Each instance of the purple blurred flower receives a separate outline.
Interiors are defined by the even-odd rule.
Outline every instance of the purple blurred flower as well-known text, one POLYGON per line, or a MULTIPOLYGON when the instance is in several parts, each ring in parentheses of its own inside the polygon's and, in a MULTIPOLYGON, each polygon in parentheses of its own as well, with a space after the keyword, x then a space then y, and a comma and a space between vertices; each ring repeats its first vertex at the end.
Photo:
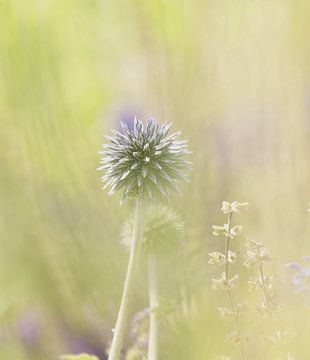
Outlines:
POLYGON ((100 360, 105 360, 106 358, 104 351, 100 343, 94 340, 95 339, 90 339, 89 336, 75 335, 69 335, 66 340, 69 351, 72 354, 77 355, 82 353, 86 353, 97 356, 100 360))
POLYGON ((63 323, 60 330, 60 333, 65 345, 65 353, 69 353, 73 355, 77 355, 83 353, 85 353, 96 356, 101 360, 105 360, 107 359, 105 351, 105 344, 102 343, 102 334, 96 328, 90 327, 87 329, 77 329, 66 323, 63 323))
POLYGON ((131 323, 130 336, 132 342, 136 342, 141 334, 142 332, 143 334, 144 330, 148 328, 149 314, 149 308, 145 308, 135 314, 131 323))
POLYGON ((302 293, 300 292, 310 291, 310 256, 303 256, 299 259, 301 259, 301 264, 296 262, 294 262, 287 264, 288 267, 294 270, 295 270, 295 274, 293 275, 291 280, 293 284, 296 288, 296 293, 302 293))
POLYGON ((26 311, 17 322, 16 330, 18 338, 24 346, 26 348, 30 350, 37 347, 40 339, 40 335, 41 327, 38 314, 33 311, 26 311))
POLYGON ((125 123, 132 132, 134 128, 134 120, 137 115, 139 112, 135 107, 131 106, 123 106, 119 111, 117 117, 117 129, 120 130, 121 130, 121 123, 125 123))

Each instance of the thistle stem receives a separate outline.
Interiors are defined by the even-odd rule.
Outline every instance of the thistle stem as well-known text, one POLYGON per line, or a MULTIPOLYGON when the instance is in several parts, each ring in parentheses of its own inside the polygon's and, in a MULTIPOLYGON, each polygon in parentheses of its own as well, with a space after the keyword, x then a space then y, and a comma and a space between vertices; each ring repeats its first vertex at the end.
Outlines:
POLYGON ((150 254, 148 258, 149 278, 149 296, 150 318, 149 334, 148 347, 148 360, 157 360, 158 356, 157 351, 158 353, 158 316, 157 312, 158 304, 158 296, 157 273, 157 262, 156 255, 150 254))
POLYGON ((128 319, 128 315, 132 292, 137 272, 141 250, 143 231, 143 208, 141 200, 137 199, 136 201, 135 210, 134 223, 130 253, 127 271, 125 279, 121 301, 113 337, 111 348, 109 355, 108 360, 119 360, 122 347, 128 319))

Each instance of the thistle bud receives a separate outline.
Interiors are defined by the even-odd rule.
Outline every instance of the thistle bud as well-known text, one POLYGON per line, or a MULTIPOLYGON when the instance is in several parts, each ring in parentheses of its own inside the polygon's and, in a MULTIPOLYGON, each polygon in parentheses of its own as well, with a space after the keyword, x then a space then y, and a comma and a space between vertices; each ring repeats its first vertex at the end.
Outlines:
MULTIPOLYGON (((183 237, 184 227, 183 223, 177 214, 166 206, 158 205, 153 205, 148 208, 146 212, 144 229, 143 246, 144 251, 153 253, 159 255, 168 255, 177 251, 181 243, 183 237)), ((122 235, 122 242, 126 248, 130 248, 133 228, 133 219, 131 219, 124 224, 122 235)))

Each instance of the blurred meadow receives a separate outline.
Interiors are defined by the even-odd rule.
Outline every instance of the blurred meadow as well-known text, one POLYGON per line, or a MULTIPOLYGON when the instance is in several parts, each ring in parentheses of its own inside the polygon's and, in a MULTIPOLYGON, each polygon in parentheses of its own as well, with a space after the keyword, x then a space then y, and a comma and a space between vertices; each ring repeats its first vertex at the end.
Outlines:
MULTIPOLYGON (((132 203, 119 204, 119 193, 111 198, 101 188, 98 151, 110 130, 137 114, 142 120, 152 116, 161 121, 172 121, 174 130, 182 129, 182 138, 189 139, 193 169, 188 183, 181 184, 182 196, 173 195, 169 205, 181 215, 185 225, 185 241, 181 252, 161 265, 160 294, 173 309, 164 322, 161 332, 160 360, 205 360, 224 355, 239 359, 237 349, 224 339, 229 325, 219 317, 217 306, 226 305, 223 296, 212 290, 211 278, 218 276, 217 270, 208 263, 209 252, 222 250, 223 242, 212 235, 212 225, 226 221, 220 211, 222 200, 250 202, 250 210, 235 221, 244 226, 244 233, 238 240, 240 244, 249 236, 264 243, 274 258, 266 266, 266 273, 278 272, 282 278, 278 295, 284 307, 279 317, 281 328, 297 334, 279 350, 269 349, 255 338, 259 332, 268 331, 270 326, 266 320, 247 320, 244 327, 255 336, 246 348, 249 360, 288 359, 289 352, 295 360, 309 360, 310 293, 303 297, 296 295, 291 282, 292 271, 284 265, 310 253, 310 214, 306 211, 310 197, 310 54, 309 31, 310 3, 306 0, 168 0, 74 0, 2 0, 0 4, 0 244, 0 359, 25 360, 59 359, 61 354, 88 352, 103 360, 110 343, 117 313, 128 259, 128 254, 119 242, 122 225, 132 211, 132 203)), ((148 306, 146 274, 142 267, 134 294, 131 317, 148 306)), ((238 291, 240 298, 248 296, 246 286, 238 291)), ((130 348, 130 337, 126 336, 125 348, 130 348)))

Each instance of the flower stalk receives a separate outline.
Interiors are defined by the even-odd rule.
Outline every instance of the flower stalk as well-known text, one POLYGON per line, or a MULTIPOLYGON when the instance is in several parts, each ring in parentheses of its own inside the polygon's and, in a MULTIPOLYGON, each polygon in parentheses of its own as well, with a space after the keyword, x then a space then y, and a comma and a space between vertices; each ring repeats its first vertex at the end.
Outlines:
MULTIPOLYGON (((148 353, 144 358, 150 360, 158 360, 160 335, 159 332, 159 321, 160 315, 158 310, 159 306, 158 288, 159 286, 158 276, 159 270, 159 261, 170 257, 176 254, 182 243, 184 230, 184 225, 179 216, 171 209, 165 206, 157 204, 153 204, 145 208, 144 215, 143 245, 142 252, 146 259, 148 274, 149 309, 148 342, 147 340, 148 353)), ((133 221, 131 217, 123 226, 122 237, 122 243, 128 249, 131 244, 131 237, 133 226, 133 221)))
POLYGON ((133 285, 135 281, 137 271, 139 264, 139 260, 141 251, 143 234, 143 205, 141 200, 137 199, 136 201, 135 212, 134 224, 132 236, 132 240, 129 259, 127 271, 121 301, 121 303, 114 331, 113 339, 109 356, 108 360, 119 360, 122 347, 128 319, 128 314, 131 298, 131 294, 133 289, 133 285))
MULTIPOLYGON (((121 131, 112 130, 112 136, 107 136, 111 143, 103 145, 104 150, 99 152, 102 156, 98 170, 102 170, 106 173, 101 178, 104 184, 104 189, 109 187, 109 196, 121 189, 123 190, 121 203, 129 198, 134 198, 136 202, 136 207, 132 235, 130 242, 130 253, 128 267, 124 285, 120 308, 117 319, 110 353, 109 360, 119 360, 128 318, 128 312, 133 284, 134 284, 141 250, 144 240, 142 201, 164 198, 168 196, 171 190, 178 191, 176 180, 187 180, 184 171, 188 169, 191 163, 183 158, 190 153, 187 148, 187 141, 177 141, 180 132, 169 135, 169 131, 172 125, 167 123, 161 124, 151 117, 145 124, 136 117, 132 128, 121 122, 121 131)), ((150 258, 150 301, 153 312, 151 319, 150 353, 149 359, 155 360, 157 356, 157 316, 153 308, 157 306, 157 290, 156 267, 155 259, 150 258)), ((149 248, 154 247, 160 250, 161 246, 154 244, 152 235, 154 228, 152 224, 149 248)), ((166 221, 161 221, 157 226, 160 230, 160 234, 163 235, 166 221)), ((170 231, 174 232, 174 226, 169 226, 166 234, 170 237, 170 231)))
POLYGON ((229 335, 230 340, 240 349, 241 357, 242 360, 246 360, 244 345, 247 340, 247 336, 241 332, 240 323, 240 316, 243 310, 244 305, 235 303, 233 294, 233 290, 238 287, 239 279, 239 275, 230 276, 230 265, 236 263, 237 257, 237 253, 231 250, 230 247, 231 240, 238 236, 242 229, 241 225, 232 226, 232 218, 234 213, 238 213, 248 207, 248 203, 241 203, 234 201, 230 203, 224 200, 221 210, 223 214, 227 215, 227 222, 223 225, 213 225, 213 235, 218 236, 223 236, 225 239, 225 248, 224 253, 215 251, 208 254, 210 258, 209 263, 212 264, 224 267, 221 277, 217 279, 212 279, 213 289, 217 290, 219 289, 223 290, 227 295, 229 307, 225 308, 218 307, 222 316, 233 320, 235 324, 235 328, 229 335))
MULTIPOLYGON (((269 296, 267 291, 267 287, 266 285, 264 272, 263 267, 263 262, 261 261, 260 260, 258 264, 259 276, 260 280, 262 289, 267 307, 270 312, 272 312, 270 300, 269 302, 269 296)), ((258 257, 260 257, 260 249, 258 248, 257 247, 258 257)))
POLYGON ((264 271, 264 263, 271 260, 270 254, 262 243, 249 239, 246 244, 247 249, 244 264, 248 268, 252 265, 257 265, 258 278, 251 278, 248 282, 250 289, 261 289, 264 297, 264 302, 258 306, 259 312, 274 316, 275 305, 272 300, 273 294, 271 291, 273 284, 274 277, 266 277, 264 271))
POLYGON ((157 360, 158 356, 158 303, 158 294, 157 271, 157 257, 153 254, 149 254, 148 258, 149 280, 149 296, 150 318, 149 332, 148 347, 148 360, 157 360))
MULTIPOLYGON (((257 242, 248 238, 246 245, 247 251, 246 249, 245 259, 243 264, 248 268, 253 265, 257 268, 257 276, 248 278, 249 291, 260 290, 263 295, 263 301, 256 306, 256 311, 259 316, 271 319, 273 327, 273 333, 265 338, 268 342, 268 344, 277 347, 282 353, 281 346, 285 344, 290 337, 295 335, 289 331, 280 331, 278 327, 278 319, 277 315, 282 307, 275 302, 275 294, 274 290, 275 282, 279 281, 277 274, 266 276, 264 269, 265 262, 270 261, 271 257, 268 251, 262 242, 257 242)), ((284 359, 291 359, 290 353, 284 359)))
MULTIPOLYGON (((225 234, 226 239, 225 252, 225 278, 228 284, 230 280, 229 275, 229 258, 231 231, 231 227, 233 211, 228 212, 227 228, 227 232, 225 234)), ((240 339, 242 338, 242 334, 241 332, 240 325, 239 316, 236 311, 236 305, 235 305, 231 289, 229 288, 228 287, 227 292, 229 302, 235 323, 237 334, 240 339)), ((242 360, 246 359, 244 347, 242 343, 240 341, 239 346, 242 360)))
POLYGON ((230 241, 230 237, 229 235, 231 231, 232 212, 229 212, 228 217, 227 228, 228 228, 227 232, 225 236, 226 237, 225 250, 225 277, 228 282, 229 278, 229 253, 230 241))

